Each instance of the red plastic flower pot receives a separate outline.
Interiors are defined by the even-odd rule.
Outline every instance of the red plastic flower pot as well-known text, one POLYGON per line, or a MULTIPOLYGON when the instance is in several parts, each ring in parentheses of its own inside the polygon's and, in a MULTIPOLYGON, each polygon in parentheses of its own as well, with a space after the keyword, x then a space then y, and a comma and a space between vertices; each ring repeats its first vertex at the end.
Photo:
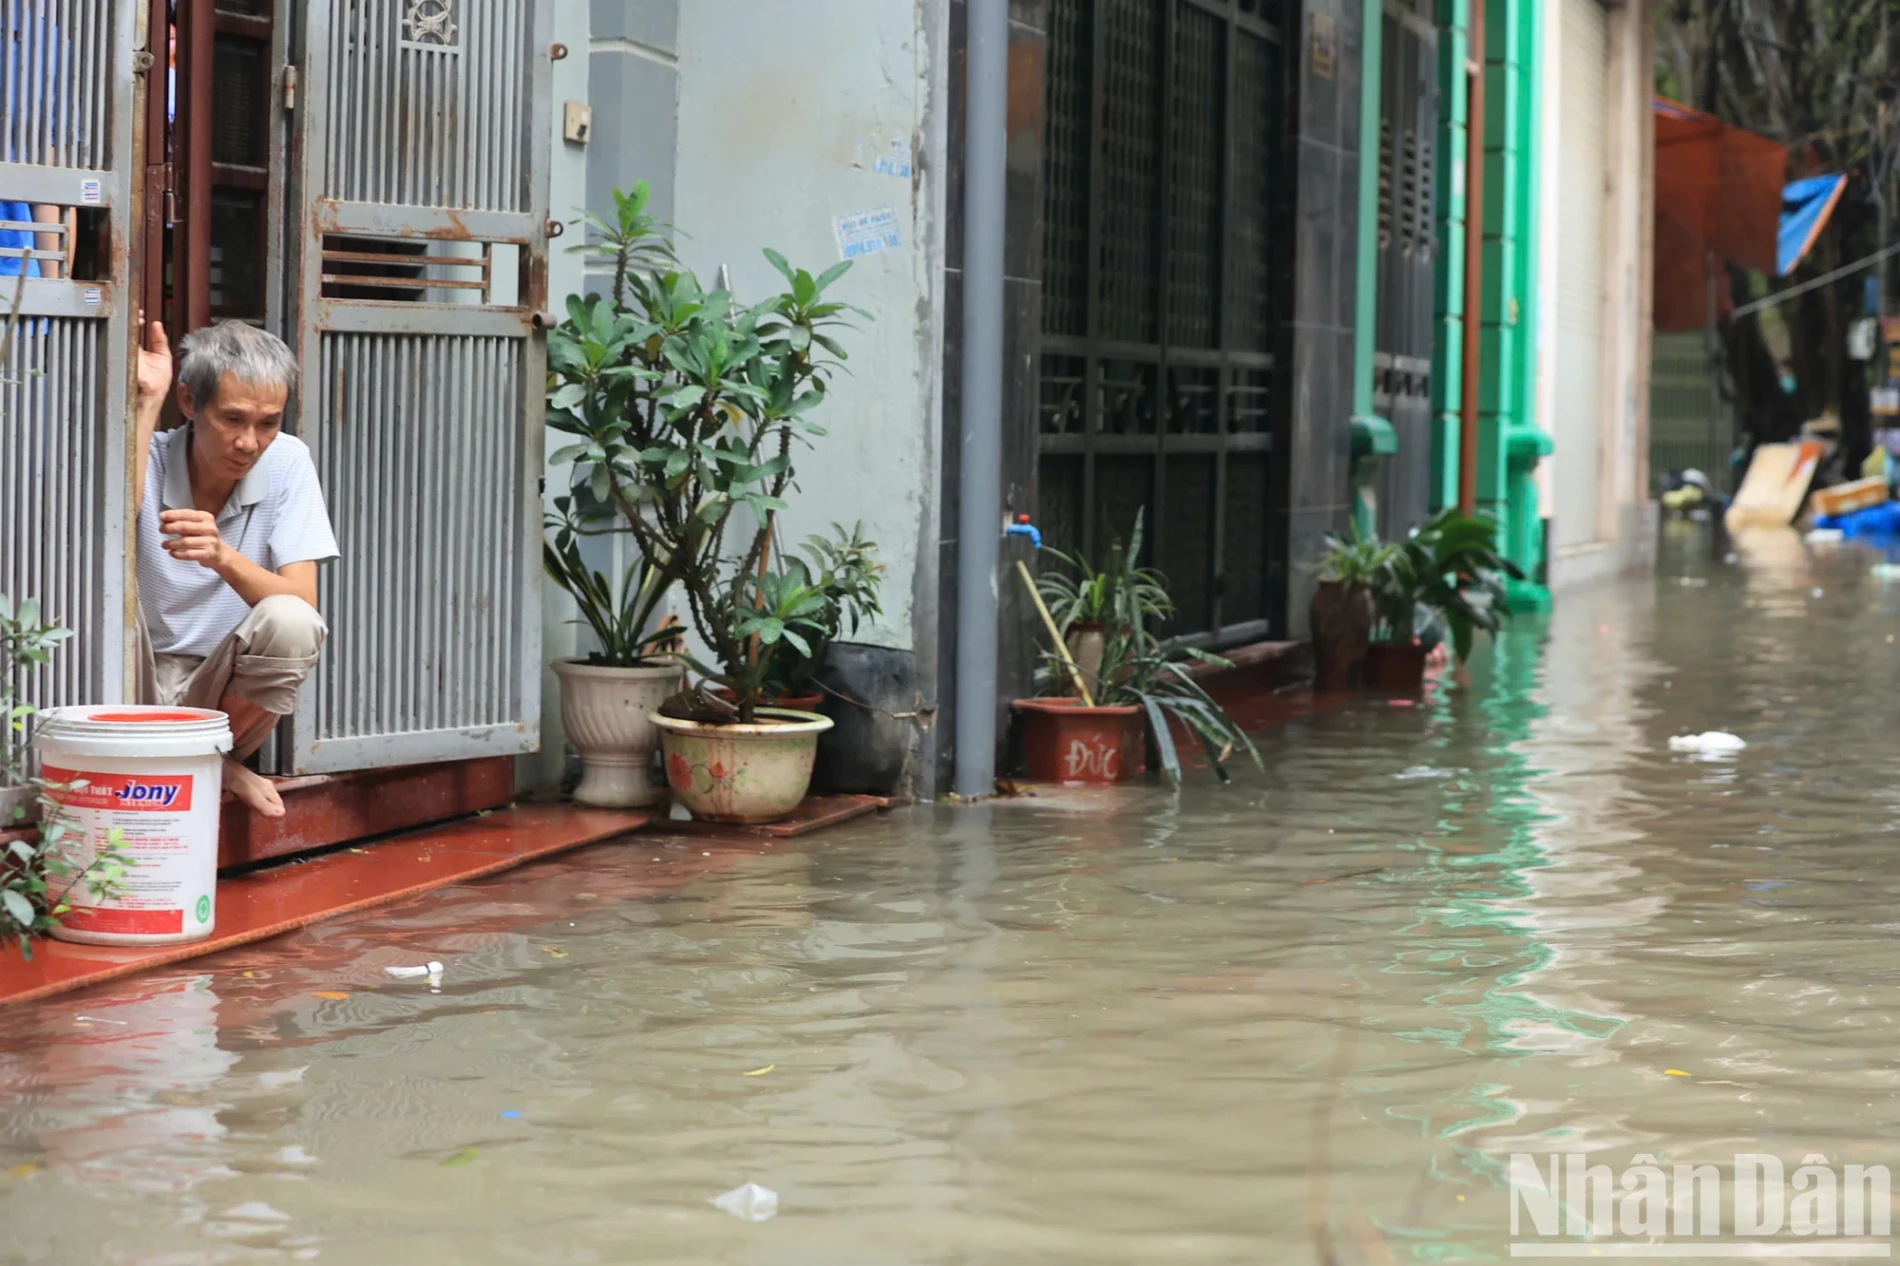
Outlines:
POLYGON ((1029 780, 1068 785, 1107 784, 1130 780, 1145 772, 1145 734, 1142 708, 1134 705, 1084 707, 1079 700, 1066 698, 1016 699, 1011 705, 1019 720, 1022 750, 1029 780))
POLYGON ((1422 687, 1428 651, 1417 642, 1373 642, 1369 647, 1364 666, 1366 684, 1373 689, 1403 693, 1419 691, 1422 687))

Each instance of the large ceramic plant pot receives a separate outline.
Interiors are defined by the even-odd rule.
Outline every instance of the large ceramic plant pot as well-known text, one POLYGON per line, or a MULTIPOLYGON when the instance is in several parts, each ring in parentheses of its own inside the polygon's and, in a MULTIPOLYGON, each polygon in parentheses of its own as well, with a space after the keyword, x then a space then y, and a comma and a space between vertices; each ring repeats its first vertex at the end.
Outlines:
POLYGON ((1370 590, 1362 585, 1349 585, 1337 580, 1321 580, 1309 605, 1309 618, 1316 672, 1316 687, 1320 689, 1341 689, 1354 683, 1365 660, 1376 615, 1376 607, 1370 590))
POLYGON ((583 761, 583 777, 572 798, 582 805, 617 808, 650 806, 665 801, 666 787, 652 772, 652 757, 660 736, 649 718, 663 702, 681 688, 682 669, 675 666, 636 668, 600 666, 574 660, 555 660, 552 667, 560 681, 563 727, 583 761))
MULTIPOLYGON (((1065 639, 1068 654, 1081 671, 1083 680, 1088 684, 1092 692, 1096 690, 1106 647, 1106 628, 1102 622, 1078 622, 1071 625, 1065 639)), ((1064 693, 1073 693, 1075 688, 1071 679, 1064 693)))
POLYGON ((1133 705, 1084 707, 1079 700, 1064 698, 1036 698, 1013 700, 1012 709, 1017 714, 1024 766, 1031 781, 1073 785, 1106 784, 1130 780, 1145 772, 1146 750, 1143 708, 1133 705))
POLYGON ((734 823, 764 823, 783 819, 795 809, 809 789, 819 735, 833 727, 831 718, 787 709, 759 708, 757 722, 749 724, 710 724, 652 714, 651 722, 661 730, 666 778, 677 801, 697 819, 734 823))

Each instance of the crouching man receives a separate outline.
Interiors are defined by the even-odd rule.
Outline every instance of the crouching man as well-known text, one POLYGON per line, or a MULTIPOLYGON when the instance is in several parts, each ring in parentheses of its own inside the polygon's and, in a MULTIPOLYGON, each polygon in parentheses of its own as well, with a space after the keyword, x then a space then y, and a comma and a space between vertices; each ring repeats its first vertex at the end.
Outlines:
POLYGON ((337 557, 337 545, 308 448, 279 429, 298 373, 295 359, 282 340, 235 320, 196 331, 182 340, 175 393, 186 424, 159 435, 155 427, 172 382, 172 356, 161 324, 145 325, 137 378, 135 486, 143 490, 136 531, 142 702, 216 709, 229 715, 235 746, 225 765, 225 787, 262 815, 281 816, 283 805, 271 782, 239 764, 262 746, 281 716, 295 711, 298 690, 315 664, 327 630, 316 609, 318 563, 337 557))

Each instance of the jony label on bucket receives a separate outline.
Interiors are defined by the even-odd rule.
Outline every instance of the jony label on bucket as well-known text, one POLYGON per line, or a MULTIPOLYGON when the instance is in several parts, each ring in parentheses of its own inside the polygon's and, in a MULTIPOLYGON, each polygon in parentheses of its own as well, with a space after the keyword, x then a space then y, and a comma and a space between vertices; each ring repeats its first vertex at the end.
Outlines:
POLYGON ((72 863, 82 868, 91 862, 116 828, 129 869, 110 905, 87 905, 90 895, 81 889, 73 894, 74 906, 61 920, 71 930, 136 935, 178 934, 211 922, 211 895, 204 890, 204 868, 193 860, 190 832, 195 776, 174 774, 151 775, 73 771, 48 766, 42 776, 59 789, 52 795, 72 833, 72 863))

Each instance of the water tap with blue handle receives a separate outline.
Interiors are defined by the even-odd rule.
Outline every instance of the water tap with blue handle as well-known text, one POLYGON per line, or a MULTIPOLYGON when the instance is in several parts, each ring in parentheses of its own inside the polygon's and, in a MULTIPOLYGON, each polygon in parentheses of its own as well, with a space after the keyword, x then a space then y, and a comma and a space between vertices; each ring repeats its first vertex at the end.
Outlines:
POLYGON ((1033 547, 1039 551, 1042 547, 1042 540, 1040 532, 1030 521, 1030 516, 1026 514, 1019 514, 1015 522, 1008 524, 1005 528, 1005 534, 1013 536, 1026 536, 1030 538, 1033 547))

